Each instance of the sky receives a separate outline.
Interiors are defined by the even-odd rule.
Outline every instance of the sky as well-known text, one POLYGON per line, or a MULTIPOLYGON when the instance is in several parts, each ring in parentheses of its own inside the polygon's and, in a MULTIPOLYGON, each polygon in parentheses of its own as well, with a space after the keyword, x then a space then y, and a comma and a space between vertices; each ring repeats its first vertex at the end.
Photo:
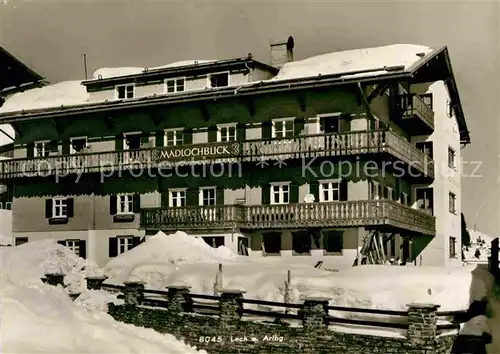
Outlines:
POLYGON ((373 1, 318 1, 306 0, 284 1, 252 1, 230 0, 225 1, 69 0, 6 0, 0 0, 0 43, 53 83, 68 80, 85 79, 82 53, 86 53, 89 77, 97 68, 123 66, 153 67, 180 60, 209 60, 245 56, 250 53, 258 60, 269 61, 269 41, 285 39, 292 35, 295 40, 295 60, 334 51, 401 43, 435 46, 447 45, 473 143, 463 149, 462 207, 468 224, 490 235, 500 235, 500 125, 498 121, 500 109, 500 1, 373 1))

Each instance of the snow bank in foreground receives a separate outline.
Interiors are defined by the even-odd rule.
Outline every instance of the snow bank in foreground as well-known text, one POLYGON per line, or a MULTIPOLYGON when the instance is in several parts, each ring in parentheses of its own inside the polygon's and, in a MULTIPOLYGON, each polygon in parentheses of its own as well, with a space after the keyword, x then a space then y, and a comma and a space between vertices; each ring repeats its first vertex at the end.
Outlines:
POLYGON ((0 246, 5 246, 12 245, 12 237, 8 237, 3 234, 0 233, 0 246))
POLYGON ((380 71, 360 75, 373 75, 385 73, 384 67, 403 66, 406 70, 422 58, 416 55, 422 53, 427 54, 431 52, 432 48, 419 45, 401 44, 387 46, 350 50, 336 52, 315 56, 302 60, 288 63, 283 66, 276 77, 271 80, 282 80, 306 77, 312 77, 320 75, 344 74, 348 75, 353 72, 359 71, 380 69, 380 71))

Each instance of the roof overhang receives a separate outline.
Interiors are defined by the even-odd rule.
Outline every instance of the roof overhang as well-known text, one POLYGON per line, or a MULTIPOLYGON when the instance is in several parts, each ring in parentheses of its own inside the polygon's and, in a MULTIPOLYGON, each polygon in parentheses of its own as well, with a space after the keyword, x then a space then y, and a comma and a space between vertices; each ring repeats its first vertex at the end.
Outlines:
POLYGON ((43 82, 44 78, 26 65, 0 45, 0 94, 4 94, 5 91, 13 92, 14 90, 24 89, 28 86, 36 85, 43 82))

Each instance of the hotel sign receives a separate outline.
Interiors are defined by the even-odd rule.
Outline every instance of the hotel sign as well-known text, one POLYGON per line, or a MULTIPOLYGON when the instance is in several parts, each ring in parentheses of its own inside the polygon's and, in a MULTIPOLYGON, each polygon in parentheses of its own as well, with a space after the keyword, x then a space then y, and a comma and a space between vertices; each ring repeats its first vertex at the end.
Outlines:
POLYGON ((172 162, 196 160, 211 160, 221 158, 225 158, 238 157, 240 154, 240 144, 236 142, 229 142, 225 143, 215 143, 195 145, 175 146, 156 149, 152 152, 152 157, 155 162, 172 162))

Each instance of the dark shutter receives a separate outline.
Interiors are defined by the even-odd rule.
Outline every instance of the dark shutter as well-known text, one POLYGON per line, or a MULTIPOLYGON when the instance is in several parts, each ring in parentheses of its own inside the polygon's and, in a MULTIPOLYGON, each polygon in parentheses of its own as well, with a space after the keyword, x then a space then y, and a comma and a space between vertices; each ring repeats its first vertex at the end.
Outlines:
POLYGON ((348 199, 348 181, 343 180, 340 184, 340 201, 347 201, 348 199))
POLYGON ((237 138, 236 136, 237 141, 245 141, 246 139, 246 124, 242 123, 237 125, 237 133, 236 131, 237 136, 237 138))
POLYGON ((113 238, 109 238, 109 243, 108 247, 109 247, 108 251, 109 253, 109 257, 116 257, 118 254, 118 239, 114 237, 113 238))
POLYGON ((32 158, 34 157, 34 153, 35 145, 34 143, 28 143, 26 147, 27 158, 32 158))
POLYGON ((163 207, 164 208, 169 206, 168 191, 162 191, 161 194, 161 207, 163 207))
POLYGON ((289 202, 292 203, 298 203, 299 201, 299 185, 294 183, 291 183, 290 186, 290 195, 289 202))
POLYGON ((59 240, 61 241, 57 241, 57 243, 63 246, 66 246, 66 241, 64 240, 59 240))
POLYGON ((79 256, 82 258, 86 259, 86 241, 84 240, 80 240, 79 243, 79 256))
POLYGON ((305 127, 305 119, 301 118, 299 118, 294 120, 294 135, 296 135, 296 136, 301 134, 305 127))
POLYGON ((310 183, 309 189, 310 189, 309 193, 313 195, 314 197, 315 202, 319 202, 320 198, 319 193, 319 183, 318 181, 314 181, 310 183))
POLYGON ((124 139, 123 135, 120 134, 115 137, 115 150, 118 151, 123 151, 123 139, 124 139))
POLYGON ((149 134, 147 133, 143 133, 142 135, 141 133, 140 139, 140 143, 141 145, 145 145, 149 144, 149 134))
POLYGON ((193 133, 192 129, 184 129, 183 136, 183 144, 188 145, 193 143, 193 133))
POLYGON ((262 204, 270 204, 271 200, 271 194, 270 196, 271 190, 271 185, 267 183, 262 185, 261 194, 262 204))
POLYGON ((117 196, 113 195, 111 196, 110 197, 110 215, 116 215, 117 213, 117 196))
POLYGON ((56 140, 51 140, 47 145, 47 150, 51 152, 57 152, 58 150, 58 141, 56 140))
POLYGON ((62 154, 65 155, 69 155, 70 153, 70 141, 68 140, 64 140, 62 143, 62 154))
POLYGON ((67 212, 67 216, 70 218, 74 216, 74 199, 72 198, 68 198, 67 200, 66 198, 67 212))
POLYGON ((271 139, 272 135, 272 122, 268 121, 264 122, 262 122, 261 126, 262 132, 261 130, 262 138, 263 139, 271 139))
POLYGON ((224 188, 219 186, 219 187, 216 188, 216 205, 224 205, 224 188))
POLYGON ((199 190, 196 188, 188 188, 186 192, 186 205, 189 206, 198 206, 199 204, 199 190))
POLYGON ((133 212, 135 213, 139 213, 140 211, 140 194, 135 194, 133 197, 133 212))
POLYGON ((155 146, 158 147, 163 147, 164 145, 165 132, 163 131, 159 131, 155 133, 155 146))
POLYGON ((217 131, 218 131, 216 126, 211 126, 213 127, 208 127, 208 141, 209 143, 213 142, 217 142, 217 131))
POLYGON ((349 132, 350 130, 350 118, 344 117, 346 116, 341 116, 341 118, 339 120, 339 132, 349 132))
POLYGON ((133 247, 135 247, 139 245, 140 243, 141 245, 141 237, 133 237, 133 247))
POLYGON ((50 218, 52 217, 52 213, 53 201, 52 199, 46 199, 45 204, 45 216, 46 218, 50 218))

